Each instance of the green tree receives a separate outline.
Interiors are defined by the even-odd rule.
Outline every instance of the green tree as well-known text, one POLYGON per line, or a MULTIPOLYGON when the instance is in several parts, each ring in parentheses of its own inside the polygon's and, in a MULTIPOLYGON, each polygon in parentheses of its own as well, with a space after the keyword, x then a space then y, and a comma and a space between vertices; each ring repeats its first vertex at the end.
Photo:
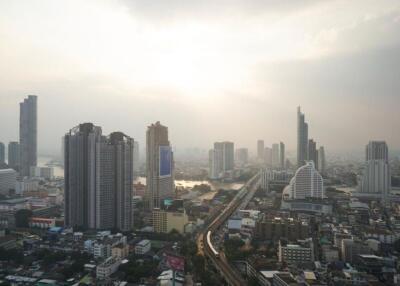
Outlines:
POLYGON ((236 239, 231 239, 227 240, 224 244, 225 253, 227 258, 232 261, 233 260, 240 260, 244 258, 244 254, 242 250, 241 252, 240 249, 244 244, 244 243, 241 239, 235 238, 236 239))

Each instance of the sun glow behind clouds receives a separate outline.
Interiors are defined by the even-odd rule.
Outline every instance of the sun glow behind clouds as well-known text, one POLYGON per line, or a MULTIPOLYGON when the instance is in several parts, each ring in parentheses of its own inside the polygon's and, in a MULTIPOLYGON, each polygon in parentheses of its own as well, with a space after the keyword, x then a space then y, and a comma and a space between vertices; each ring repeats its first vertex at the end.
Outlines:
MULTIPOLYGON (((264 17, 244 22, 209 22, 204 19, 197 19, 164 23, 145 21, 126 8, 107 1, 95 2, 69 1, 61 7, 59 2, 49 1, 37 14, 26 14, 24 22, 9 18, 19 33, 29 32, 24 41, 27 47, 32 46, 41 51, 43 58, 48 61, 58 61, 60 67, 73 68, 73 73, 105 76, 135 88, 153 88, 174 90, 179 94, 202 98, 219 94, 228 88, 232 90, 250 86, 253 76, 252 66, 264 62, 278 62, 295 58, 310 57, 318 54, 317 47, 311 46, 304 27, 298 24, 298 19, 291 17, 277 20, 264 17)), ((71 71, 63 70, 65 74, 71 71)))

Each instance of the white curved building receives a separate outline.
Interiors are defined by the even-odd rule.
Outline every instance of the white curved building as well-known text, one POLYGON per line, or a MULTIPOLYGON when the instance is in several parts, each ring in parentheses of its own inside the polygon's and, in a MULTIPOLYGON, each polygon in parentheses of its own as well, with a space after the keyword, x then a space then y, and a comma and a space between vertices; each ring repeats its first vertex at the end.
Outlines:
POLYGON ((283 195, 283 199, 294 199, 317 198, 324 198, 324 194, 323 181, 322 177, 316 169, 313 161, 307 161, 305 165, 298 168, 294 176, 291 180, 288 186, 284 188, 283 195))

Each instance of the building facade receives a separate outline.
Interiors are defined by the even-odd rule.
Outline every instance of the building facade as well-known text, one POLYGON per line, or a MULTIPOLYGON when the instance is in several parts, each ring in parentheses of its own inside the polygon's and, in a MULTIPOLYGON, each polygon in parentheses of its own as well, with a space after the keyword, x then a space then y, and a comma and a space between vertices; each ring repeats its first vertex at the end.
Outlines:
POLYGON ((264 140, 258 140, 257 143, 257 158, 262 161, 264 161, 264 140))
POLYGON ((168 205, 164 205, 160 208, 153 209, 152 220, 154 232, 161 233, 168 233, 174 230, 178 231, 179 233, 183 234, 185 230, 185 226, 189 223, 188 217, 183 206, 183 200, 172 200, 168 205))
POLYGON ((20 176, 30 176, 30 166, 37 166, 37 96, 33 95, 29 95, 24 101, 20 103, 20 128, 19 132, 20 154, 20 176))
POLYGON ((0 194, 7 195, 9 194, 11 190, 15 190, 16 184, 16 180, 17 174, 15 170, 13 169, 0 169, 0 194))
POLYGON ((322 146, 320 146, 318 150, 318 170, 322 175, 325 174, 326 170, 326 163, 325 152, 325 148, 322 146))
POLYGON ((323 181, 322 177, 315 168, 313 161, 307 161, 305 165, 299 168, 296 172, 294 176, 291 180, 289 185, 284 189, 283 193, 284 199, 295 199, 316 198, 320 199, 324 198, 324 192, 323 181))
POLYGON ((17 170, 19 169, 20 155, 20 146, 18 142, 9 142, 8 147, 8 163, 9 167, 15 169, 13 170, 17 170))
POLYGON ((382 141, 370 141, 366 147, 366 159, 364 171, 363 176, 361 182, 361 192, 369 194, 372 193, 376 194, 380 194, 384 200, 390 192, 391 188, 391 178, 390 167, 388 157, 388 148, 386 142, 382 141))
POLYGON ((174 166, 172 149, 168 137, 168 128, 160 124, 160 122, 156 122, 148 127, 146 135, 146 175, 147 180, 146 199, 148 203, 148 207, 151 209, 160 207, 162 201, 165 199, 174 197, 174 166))
POLYGON ((236 161, 241 165, 246 165, 248 162, 248 149, 246 148, 238 148, 236 151, 236 161))
POLYGON ((299 107, 298 106, 297 113, 297 166, 300 167, 305 164, 306 159, 307 161, 308 145, 308 125, 305 121, 305 117, 304 113, 301 112, 301 108, 299 107))
POLYGON ((280 166, 280 145, 278 143, 274 143, 273 145, 272 143, 272 166, 275 168, 279 168, 280 166))
POLYGON ((280 166, 281 169, 285 169, 286 168, 285 163, 286 163, 285 150, 285 144, 282 142, 280 142, 279 147, 280 166))
POLYGON ((289 244, 285 243, 281 240, 279 240, 278 255, 279 262, 296 263, 314 262, 315 258, 314 257, 314 249, 313 242, 311 238, 303 240, 298 240, 298 243, 294 244, 289 244))
POLYGON ((0 164, 5 163, 5 147, 4 143, 0 142, 0 164))
POLYGON ((309 139, 308 144, 308 152, 307 157, 309 161, 313 161, 316 169, 318 170, 318 153, 317 144, 313 139, 309 139))
POLYGON ((225 141, 226 142, 214 142, 214 149, 209 151, 209 177, 212 179, 217 179, 223 177, 225 172, 229 172, 234 170, 234 143, 225 141))

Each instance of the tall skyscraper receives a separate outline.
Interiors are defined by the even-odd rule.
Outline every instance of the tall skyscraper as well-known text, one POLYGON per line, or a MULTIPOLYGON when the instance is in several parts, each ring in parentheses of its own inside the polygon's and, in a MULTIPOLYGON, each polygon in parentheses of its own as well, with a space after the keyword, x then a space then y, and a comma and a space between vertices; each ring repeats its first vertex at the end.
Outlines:
POLYGON ((280 161, 280 167, 281 169, 285 169, 286 166, 285 165, 286 160, 285 157, 285 144, 282 142, 280 142, 279 147, 279 151, 280 155, 279 153, 280 161))
POLYGON ((264 161, 265 157, 264 152, 264 140, 258 140, 257 143, 257 158, 262 161, 264 161))
POLYGON ((224 172, 229 171, 233 171, 234 169, 234 143, 232 142, 222 142, 223 150, 223 170, 224 172))
POLYGON ((370 141, 366 147, 366 161, 375 160, 383 160, 387 162, 388 162, 388 149, 387 145, 385 141, 370 141))
POLYGON ((291 180, 289 185, 285 188, 283 194, 285 198, 292 199, 318 198, 324 198, 324 194, 323 181, 322 177, 315 168, 313 161, 307 161, 305 165, 301 166, 296 172, 294 176, 291 180))
POLYGON ((174 197, 174 190, 173 155, 171 146, 168 137, 168 128, 160 124, 160 122, 156 122, 148 127, 146 135, 146 165, 147 181, 146 198, 149 204, 149 209, 160 208, 161 202, 165 199, 174 197))
POLYGON ((102 134, 101 127, 95 126, 91 123, 84 123, 73 128, 64 136, 64 156, 65 206, 65 224, 68 226, 76 226, 86 228, 96 228, 96 202, 97 174, 96 161, 99 160, 99 144, 102 139, 102 134))
POLYGON ((5 147, 4 143, 0 142, 0 164, 5 163, 5 147))
POLYGON ((139 167, 140 161, 139 144, 137 141, 134 141, 133 159, 133 164, 134 176, 135 178, 139 176, 139 172, 140 168, 139 167))
POLYGON ((19 169, 19 161, 20 152, 19 143, 17 142, 9 142, 8 147, 8 164, 10 168, 14 168, 13 169, 18 171, 19 169))
POLYGON ((84 123, 72 129, 64 136, 64 163, 65 191, 65 222, 67 226, 95 229, 106 229, 117 228, 124 231, 132 229, 133 223, 132 197, 133 185, 133 139, 120 132, 114 132, 108 137, 102 136, 101 127, 95 126, 91 123, 84 123))
POLYGON ((96 201, 97 175, 96 160, 99 160, 99 144, 102 139, 102 134, 101 127, 95 126, 91 123, 84 123, 73 128, 64 136, 64 161, 65 201, 65 224, 68 226, 76 226, 86 228, 96 228, 96 201))
MULTIPOLYGON (((108 220, 107 216, 112 216, 114 220, 112 222, 112 228, 116 228, 125 231, 131 230, 133 226, 133 210, 132 206, 133 184, 133 163, 134 141, 133 139, 121 132, 112 132, 109 136, 101 145, 100 154, 100 173, 100 178, 97 179, 100 184, 99 194, 97 204, 98 206, 105 202, 110 209, 99 207, 100 213, 100 218, 108 220), (106 186, 104 193, 102 186, 106 186)), ((109 228, 99 222, 97 228, 109 228)))
POLYGON ((317 146, 316 142, 312 139, 309 139, 308 144, 308 149, 307 160, 312 161, 313 161, 316 169, 320 169, 318 167, 318 153, 317 146))
POLYGON ((385 141, 370 141, 366 147, 366 159, 365 168, 361 184, 361 193, 369 193, 380 194, 385 201, 387 196, 390 192, 391 188, 391 180, 390 167, 388 159, 388 149, 387 145, 385 141))
POLYGON ((240 165, 244 165, 248 163, 248 149, 246 148, 239 148, 235 150, 236 156, 236 160, 240 165))
POLYGON ((308 125, 305 121, 305 115, 301 112, 301 108, 299 107, 298 106, 297 113, 297 163, 298 167, 304 165, 306 160, 307 160, 308 144, 308 125))
POLYGON ((217 147, 221 146, 222 148, 222 145, 216 144, 214 144, 214 149, 209 150, 209 178, 212 179, 218 179, 222 175, 223 165, 222 167, 223 161, 223 149, 217 147))
POLYGON ((234 143, 225 141, 226 142, 214 142, 214 149, 209 151, 209 178, 214 179, 220 178, 224 172, 234 171, 234 143))
POLYGON ((278 143, 274 143, 273 145, 272 143, 272 165, 275 169, 276 168, 280 167, 280 154, 279 149, 280 145, 278 143))
POLYGON ((325 174, 326 170, 326 165, 325 150, 323 146, 319 146, 321 147, 318 150, 318 170, 321 174, 325 174))
POLYGON ((264 150, 264 161, 267 166, 272 166, 272 149, 268 147, 265 147, 264 150))
MULTIPOLYGON (((219 177, 219 175, 222 169, 223 168, 218 165, 219 162, 222 162, 222 160, 219 160, 218 157, 217 153, 218 151, 214 149, 210 149, 209 152, 209 178, 212 179, 218 179, 219 177)), ((222 153, 221 154, 222 156, 222 153)))
POLYGON ((29 176, 31 166, 37 166, 37 96, 33 95, 29 95, 24 101, 20 103, 20 128, 19 132, 20 140, 20 175, 25 176, 29 176))

